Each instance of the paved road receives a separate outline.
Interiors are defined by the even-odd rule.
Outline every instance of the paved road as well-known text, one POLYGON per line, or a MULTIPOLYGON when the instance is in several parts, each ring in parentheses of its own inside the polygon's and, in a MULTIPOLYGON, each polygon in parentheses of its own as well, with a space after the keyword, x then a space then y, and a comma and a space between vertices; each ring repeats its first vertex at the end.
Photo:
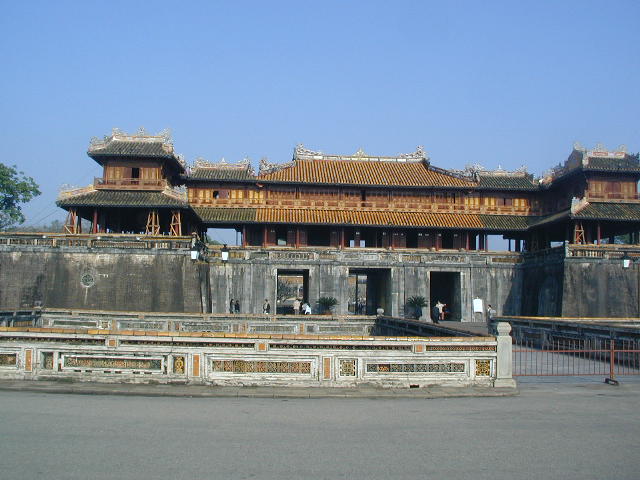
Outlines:
POLYGON ((640 462, 637 450, 640 437, 639 382, 614 387, 593 382, 584 384, 522 384, 521 396, 492 398, 389 399, 332 399, 186 398, 103 396, 0 391, 0 478, 97 479, 322 479, 492 479, 554 478, 571 479, 638 479, 640 462))

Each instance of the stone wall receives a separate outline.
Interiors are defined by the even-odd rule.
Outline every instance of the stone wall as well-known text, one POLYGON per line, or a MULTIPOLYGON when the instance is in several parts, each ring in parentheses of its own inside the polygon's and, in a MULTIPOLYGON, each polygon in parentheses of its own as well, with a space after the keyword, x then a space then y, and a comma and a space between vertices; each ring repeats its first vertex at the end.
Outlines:
POLYGON ((201 312, 201 278, 207 279, 207 273, 189 260, 189 250, 163 251, 137 249, 133 250, 117 249, 94 249, 83 247, 70 247, 66 248, 2 246, 0 250, 0 307, 17 309, 39 305, 50 307, 162 312, 201 312))
POLYGON ((0 246, 0 308, 19 309, 41 305, 48 308, 91 309, 150 312, 226 313, 231 298, 239 299, 242 313, 260 313, 265 298, 276 308, 277 271, 298 271, 307 273, 309 300, 316 313, 318 297, 332 296, 339 300, 334 312, 339 315, 348 314, 349 272, 367 272, 379 282, 380 299, 386 314, 399 317, 413 313, 404 310, 409 296, 422 295, 429 301, 433 275, 446 272, 456 277, 454 320, 469 321, 482 319, 472 313, 472 299, 479 298, 493 305, 498 315, 587 316, 639 316, 640 265, 632 263, 630 268, 623 269, 621 260, 607 258, 565 257, 564 249, 554 249, 533 255, 504 252, 423 251, 300 249, 252 249, 232 248, 229 262, 222 262, 217 251, 212 251, 205 261, 193 262, 187 248, 97 248, 89 246, 5 245, 0 246))
POLYGON ((640 317, 640 265, 632 263, 628 268, 624 268, 621 259, 591 258, 565 258, 563 281, 562 317, 640 317))

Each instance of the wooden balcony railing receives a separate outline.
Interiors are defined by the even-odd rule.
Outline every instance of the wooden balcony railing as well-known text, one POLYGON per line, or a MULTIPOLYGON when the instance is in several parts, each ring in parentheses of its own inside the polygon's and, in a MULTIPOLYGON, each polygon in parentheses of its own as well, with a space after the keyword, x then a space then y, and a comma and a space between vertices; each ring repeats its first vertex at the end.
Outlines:
POLYGON ((592 200, 604 200, 616 202, 636 202, 640 200, 640 195, 638 194, 615 193, 611 192, 587 192, 587 201, 592 200))
POLYGON ((401 201, 392 202, 315 199, 306 198, 302 199, 278 199, 274 198, 262 199, 206 199, 191 197, 188 202, 195 206, 226 207, 252 207, 265 206, 295 208, 306 208, 310 207, 332 209, 365 209, 379 211, 405 211, 451 213, 499 214, 508 215, 531 215, 535 214, 530 207, 498 206, 485 206, 448 203, 420 203, 401 201))
POLYGON ((161 190, 168 186, 166 179, 150 179, 132 178, 108 179, 97 177, 94 180, 94 188, 99 189, 115 189, 138 190, 161 190))

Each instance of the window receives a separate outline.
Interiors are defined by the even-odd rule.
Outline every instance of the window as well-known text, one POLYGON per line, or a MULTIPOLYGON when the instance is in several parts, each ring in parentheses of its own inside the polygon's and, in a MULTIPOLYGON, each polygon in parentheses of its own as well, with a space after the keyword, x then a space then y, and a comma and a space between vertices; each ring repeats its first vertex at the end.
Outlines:
POLYGON ((494 197, 485 197, 484 200, 484 205, 488 207, 495 207, 496 205, 496 198, 494 197))

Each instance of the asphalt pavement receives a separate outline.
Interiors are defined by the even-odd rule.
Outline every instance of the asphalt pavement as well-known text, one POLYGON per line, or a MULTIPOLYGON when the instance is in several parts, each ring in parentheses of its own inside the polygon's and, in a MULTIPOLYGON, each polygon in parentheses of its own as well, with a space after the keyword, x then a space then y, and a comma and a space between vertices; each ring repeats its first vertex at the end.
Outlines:
POLYGON ((494 397, 386 398, 344 397, 288 398, 115 395, 86 395, 20 390, 0 390, 0 478, 95 479, 294 479, 307 478, 390 479, 419 478, 448 479, 637 479, 640 463, 637 451, 640 438, 640 416, 638 412, 640 382, 623 382, 617 388, 591 379, 586 382, 521 382, 519 395, 494 397))

